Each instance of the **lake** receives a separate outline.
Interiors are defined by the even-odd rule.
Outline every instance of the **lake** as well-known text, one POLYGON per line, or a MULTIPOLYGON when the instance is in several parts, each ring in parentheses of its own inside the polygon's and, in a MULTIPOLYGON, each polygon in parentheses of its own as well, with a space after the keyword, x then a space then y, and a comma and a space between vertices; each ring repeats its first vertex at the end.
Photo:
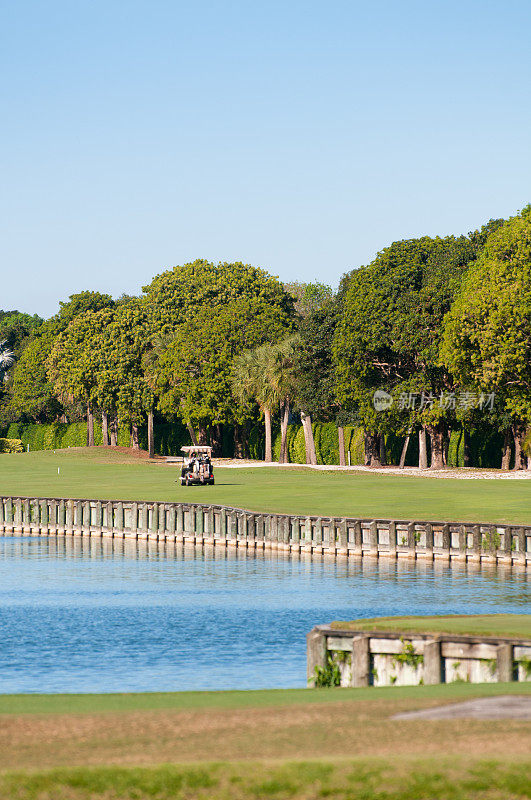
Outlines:
POLYGON ((352 561, 225 549, 203 551, 167 543, 45 537, 0 537, 0 693, 125 692, 305 687, 305 636, 314 625, 340 619, 398 614, 525 613, 529 608, 529 576, 524 571, 499 568, 401 561, 352 561))

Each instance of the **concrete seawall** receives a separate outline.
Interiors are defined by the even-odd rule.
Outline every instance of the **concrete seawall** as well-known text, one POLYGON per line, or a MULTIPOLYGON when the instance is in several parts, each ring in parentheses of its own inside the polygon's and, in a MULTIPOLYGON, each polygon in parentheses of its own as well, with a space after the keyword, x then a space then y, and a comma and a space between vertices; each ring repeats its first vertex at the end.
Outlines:
POLYGON ((434 634, 344 630, 324 625, 315 627, 307 636, 307 670, 308 686, 314 686, 317 673, 334 668, 339 678, 339 685, 356 687, 431 684, 462 682, 470 683, 521 682, 531 681, 531 641, 507 637, 475 636, 451 634, 434 634))
POLYGON ((54 498, 9 497, 0 497, 0 535, 64 535, 126 539, 145 539, 261 550, 265 549, 341 557, 444 560, 449 561, 502 563, 527 568, 531 565, 531 526, 404 520, 376 520, 357 518, 336 518, 251 512, 243 509, 213 505, 156 502, 136 502, 54 498))

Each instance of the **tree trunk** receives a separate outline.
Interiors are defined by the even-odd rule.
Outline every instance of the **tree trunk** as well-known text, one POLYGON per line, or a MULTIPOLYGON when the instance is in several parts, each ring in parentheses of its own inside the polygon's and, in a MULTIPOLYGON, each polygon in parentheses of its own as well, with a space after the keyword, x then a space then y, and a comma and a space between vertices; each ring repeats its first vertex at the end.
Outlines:
POLYGON ((463 428, 462 434, 463 436, 463 467, 469 467, 471 460, 470 445, 470 436, 467 430, 463 428))
POLYGON ((193 427, 190 422, 187 422, 186 425, 188 431, 190 435, 192 443, 192 445, 197 446, 198 444, 197 438, 193 427))
POLYGON ((94 447, 94 420, 93 411, 89 403, 87 406, 87 447, 94 447))
POLYGON ((437 423, 439 424, 426 426, 430 437, 431 451, 431 460, 430 469, 435 470, 439 470, 444 468, 444 454, 445 432, 445 426, 441 423, 437 423))
POLYGON ((339 466, 346 466, 345 449, 344 426, 338 426, 337 431, 338 429, 338 438, 339 460, 339 466))
POLYGON ((210 432, 210 443, 212 447, 212 455, 217 457, 221 457, 223 452, 223 426, 218 423, 211 427, 210 432))
POLYGON ((272 446, 271 423, 271 411, 268 407, 264 407, 263 411, 264 411, 265 439, 265 462, 272 462, 272 446))
POLYGON ((411 429, 409 429, 407 433, 406 437, 401 453, 399 464, 399 469, 403 469, 405 465, 406 456, 410 441, 411 435, 411 429))
POLYGON ((209 446, 209 440, 208 431, 207 427, 201 424, 198 424, 197 444, 201 446, 209 446))
POLYGON ((385 441, 385 435, 380 433, 380 442, 379 446, 380 452, 380 461, 383 467, 387 464, 387 459, 385 441))
POLYGON ((108 418, 107 412, 102 411, 102 434, 103 446, 109 446, 108 418))
POLYGON ((306 458, 306 464, 316 465, 317 461, 315 445, 311 421, 311 416, 301 412, 301 418, 305 440, 306 458))
POLYGON ((304 437, 305 443, 305 464, 310 464, 311 463, 309 447, 308 446, 308 439, 307 434, 306 425, 301 412, 301 420, 304 437))
POLYGON ((511 445, 511 440, 512 436, 511 429, 509 428, 504 431, 504 440, 502 452, 501 470, 509 470, 510 466, 512 450, 511 445))
POLYGON ((116 414, 111 421, 110 432, 110 445, 116 447, 118 444, 118 419, 116 414))
POLYGON ((512 428, 515 450, 515 460, 513 470, 522 470, 527 468, 526 457, 523 446, 526 433, 526 425, 521 423, 513 423, 512 428))
POLYGON ((380 434, 372 434, 365 431, 364 435, 365 465, 371 467, 376 468, 382 466, 380 458, 380 434))
POLYGON ((150 459, 154 458, 154 415, 152 410, 148 411, 147 422, 148 446, 148 455, 150 459))
POLYGON ((287 433, 289 414, 289 399, 287 398, 280 403, 281 425, 281 443, 279 463, 288 463, 287 433))
POLYGON ((234 426, 234 457, 241 459, 245 457, 244 450, 245 447, 244 442, 244 425, 236 423, 234 426))
POLYGON ((449 447, 450 439, 446 429, 443 438, 443 466, 447 468, 448 462, 449 447))
POLYGON ((419 469, 423 470, 428 468, 427 452, 426 429, 423 425, 419 431, 419 469))
POLYGON ((242 427, 243 456, 243 458, 250 459, 250 447, 249 443, 250 425, 250 420, 246 419, 242 427))
POLYGON ((131 436, 130 440, 131 444, 131 448, 134 450, 139 450, 138 423, 132 423, 131 428, 131 436))

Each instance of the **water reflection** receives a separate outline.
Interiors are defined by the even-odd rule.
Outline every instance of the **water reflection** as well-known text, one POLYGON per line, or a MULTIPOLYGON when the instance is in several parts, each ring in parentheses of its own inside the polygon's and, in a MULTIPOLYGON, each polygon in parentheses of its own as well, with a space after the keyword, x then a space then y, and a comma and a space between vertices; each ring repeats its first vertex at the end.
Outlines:
POLYGON ((305 683, 305 634, 315 624, 335 619, 394 614, 511 612, 524 613, 529 600, 529 576, 525 570, 488 564, 411 561, 337 559, 272 551, 258 552, 210 547, 203 550, 180 545, 142 541, 52 537, 0 537, 0 692, 35 692, 134 691, 301 686, 305 683))

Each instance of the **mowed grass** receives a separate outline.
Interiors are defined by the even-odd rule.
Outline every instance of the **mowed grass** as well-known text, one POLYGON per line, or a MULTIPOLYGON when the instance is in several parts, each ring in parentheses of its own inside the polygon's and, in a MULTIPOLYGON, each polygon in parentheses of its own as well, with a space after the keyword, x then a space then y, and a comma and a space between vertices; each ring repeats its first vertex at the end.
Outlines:
POLYGON ((122 451, 112 451, 106 448, 78 449, 0 455, 0 494, 46 497, 174 501, 222 504, 251 510, 332 516, 482 522, 531 523, 531 480, 446 479, 346 472, 321 472, 303 468, 217 468, 215 486, 181 487, 177 481, 180 468, 156 461, 150 462, 129 456, 122 451))
POLYGON ((373 800, 480 800, 521 800, 531 795, 530 723, 523 720, 497 719, 395 720, 395 713, 485 696, 531 693, 531 684, 456 684, 444 686, 391 687, 379 689, 341 689, 127 695, 0 697, 0 797, 22 800, 139 800, 147 797, 156 800, 207 798, 211 800, 302 799, 333 798, 373 800))
POLYGON ((492 696, 502 694, 531 694, 531 683, 493 684, 469 684, 461 683, 424 686, 373 687, 361 688, 278 689, 268 690, 155 692, 137 693, 71 694, 0 694, 0 715, 41 714, 74 714, 116 712, 159 711, 233 710, 327 704, 338 702, 355 701, 388 702, 401 701, 414 703, 434 700, 444 702, 467 699, 471 697, 492 696))
POLYGON ((489 614, 483 615, 417 616, 419 617, 405 616, 385 617, 348 621, 334 621, 331 626, 339 629, 369 631, 375 630, 382 631, 397 631, 407 633, 435 633, 464 634, 482 636, 492 636, 511 637, 531 640, 531 614, 489 614))

